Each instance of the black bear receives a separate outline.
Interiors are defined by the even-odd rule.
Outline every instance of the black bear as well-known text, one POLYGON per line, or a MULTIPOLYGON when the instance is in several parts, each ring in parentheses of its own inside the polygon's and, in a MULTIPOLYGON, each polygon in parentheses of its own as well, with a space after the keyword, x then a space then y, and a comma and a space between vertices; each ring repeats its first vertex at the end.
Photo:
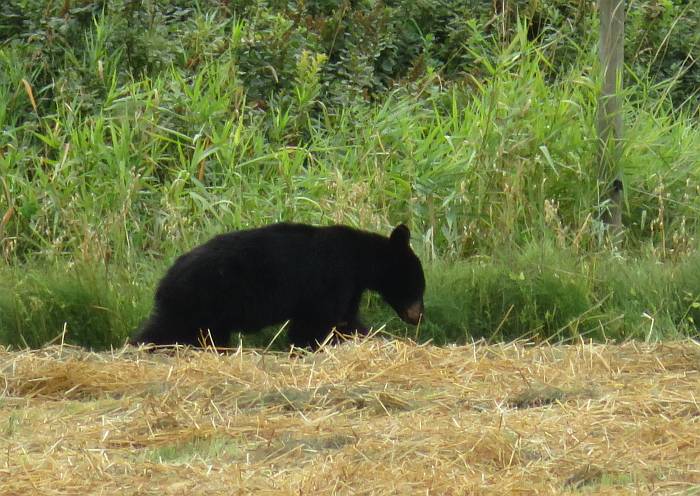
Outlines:
POLYGON ((203 336, 210 336, 216 346, 227 346, 232 331, 251 332, 289 320, 288 340, 295 347, 316 349, 334 327, 341 333, 366 333, 357 316, 361 295, 365 289, 377 291, 403 320, 417 325, 423 313, 424 274, 421 263, 410 247, 410 230, 401 224, 387 237, 345 226, 317 227, 303 224, 281 223, 263 227, 220 235, 179 257, 159 283, 151 316, 131 344, 152 343, 158 345, 180 344, 199 345, 203 336))

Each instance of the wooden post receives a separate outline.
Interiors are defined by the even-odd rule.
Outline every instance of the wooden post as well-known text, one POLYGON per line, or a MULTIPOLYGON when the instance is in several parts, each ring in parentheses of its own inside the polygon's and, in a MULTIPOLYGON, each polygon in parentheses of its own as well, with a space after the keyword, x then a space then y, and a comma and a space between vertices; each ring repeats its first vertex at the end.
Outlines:
POLYGON ((619 160, 621 155, 623 131, 623 119, 620 93, 622 88, 624 53, 624 34, 625 0, 597 0, 600 20, 599 55, 603 76, 603 83, 598 103, 597 124, 599 143, 599 183, 605 191, 605 197, 609 202, 608 210, 603 216, 603 220, 610 225, 613 234, 620 233, 622 226, 621 216, 623 183, 619 160))

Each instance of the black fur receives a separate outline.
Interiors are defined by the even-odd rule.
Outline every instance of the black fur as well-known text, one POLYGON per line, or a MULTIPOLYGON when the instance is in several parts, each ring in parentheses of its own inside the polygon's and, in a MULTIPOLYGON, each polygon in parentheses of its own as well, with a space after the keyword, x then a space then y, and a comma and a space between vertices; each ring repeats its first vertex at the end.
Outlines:
POLYGON ((367 289, 377 291, 405 322, 417 324, 423 312, 424 275, 420 261, 409 247, 410 233, 405 225, 396 226, 389 238, 380 235, 343 226, 317 227, 300 224, 281 223, 259 228, 234 232, 218 236, 178 258, 159 283, 152 315, 131 343, 178 344, 200 345, 202 335, 210 334, 215 345, 227 346, 232 331, 251 332, 289 320, 288 335, 290 343, 297 347, 316 348, 334 327, 342 333, 367 333, 358 318, 358 308, 362 292, 367 289))

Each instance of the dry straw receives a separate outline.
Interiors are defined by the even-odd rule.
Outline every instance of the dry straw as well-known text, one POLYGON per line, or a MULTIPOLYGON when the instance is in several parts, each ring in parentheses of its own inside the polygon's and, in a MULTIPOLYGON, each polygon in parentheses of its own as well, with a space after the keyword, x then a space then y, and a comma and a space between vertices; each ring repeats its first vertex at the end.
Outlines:
POLYGON ((321 353, 301 357, 239 350, 226 354, 182 350, 172 353, 150 353, 129 348, 112 353, 94 353, 63 346, 20 352, 0 351, 0 494, 310 494, 700 494, 700 346, 693 341, 653 345, 629 343, 622 345, 531 346, 521 343, 440 348, 375 339, 330 348, 321 353))

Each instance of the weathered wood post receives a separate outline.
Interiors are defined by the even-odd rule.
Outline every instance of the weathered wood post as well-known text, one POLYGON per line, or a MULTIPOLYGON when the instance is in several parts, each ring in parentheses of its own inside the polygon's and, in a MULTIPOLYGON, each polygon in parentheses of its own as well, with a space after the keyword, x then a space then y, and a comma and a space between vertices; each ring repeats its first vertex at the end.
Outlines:
POLYGON ((601 93, 598 100, 597 127, 599 142, 599 179, 609 204, 607 211, 603 216, 604 221, 610 225, 612 234, 618 234, 622 227, 622 171, 619 164, 622 149, 623 121, 621 100, 624 54, 624 34, 625 0, 597 0, 600 19, 599 56, 603 78, 601 93))

